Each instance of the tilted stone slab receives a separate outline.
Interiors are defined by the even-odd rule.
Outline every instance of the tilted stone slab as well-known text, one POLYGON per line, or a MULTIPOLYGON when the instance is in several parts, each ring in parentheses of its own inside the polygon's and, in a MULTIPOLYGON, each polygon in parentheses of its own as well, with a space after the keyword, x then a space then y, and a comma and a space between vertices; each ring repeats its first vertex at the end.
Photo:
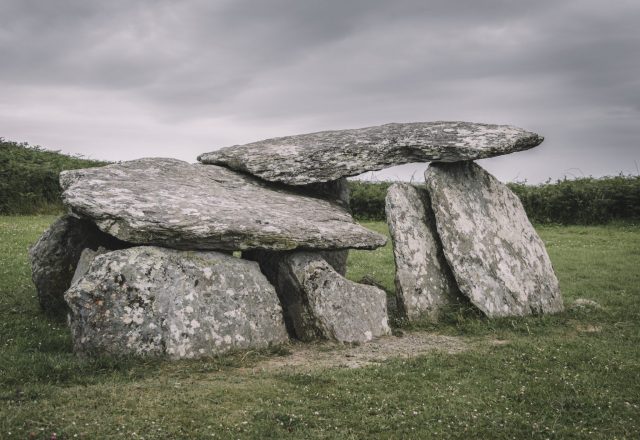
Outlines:
POLYGON ((459 288, 476 306, 489 317, 519 316, 532 314, 560 312, 563 308, 558 281, 543 243, 529 221, 520 200, 503 184, 475 163, 466 162, 453 164, 438 163, 430 165, 425 174, 426 183, 434 210, 438 233, 442 242, 445 256, 454 275, 459 288))
POLYGON ((87 272, 74 283, 64 296, 71 309, 70 324, 75 351, 88 354, 105 353, 120 355, 157 356, 167 355, 172 358, 194 358, 210 356, 234 349, 259 348, 288 341, 281 308, 274 288, 260 271, 256 263, 215 252, 191 252, 155 247, 142 246, 96 255, 87 272))
POLYGON ((365 342, 377 337, 390 334, 387 315, 386 292, 376 287, 355 283, 338 274, 318 253, 304 252, 294 252, 283 256, 278 262, 275 282, 289 325, 298 339, 305 341, 317 339, 326 339, 344 342, 365 342))
POLYGON ((84 276, 89 270, 90 266, 94 259, 98 256, 112 251, 105 248, 101 246, 97 249, 93 249, 87 248, 83 250, 78 261, 71 283, 72 284, 84 276))
POLYGON ((395 281, 397 302, 400 309, 409 320, 424 318, 436 321, 443 310, 459 303, 460 293, 443 254, 427 192, 425 188, 403 183, 396 183, 389 188, 385 201, 386 216, 392 241, 396 268, 395 281))
POLYGON ((342 177, 354 176, 366 172, 406 163, 436 161, 450 162, 486 158, 533 148, 544 140, 540 135, 510 126, 466 122, 438 122, 395 123, 359 129, 329 131, 268 139, 244 145, 236 145, 200 155, 197 159, 203 163, 223 165, 236 170, 247 172, 268 181, 299 185, 336 180, 342 177))
POLYGON ((102 232, 91 222, 87 220, 65 215, 55 221, 29 250, 29 254, 32 271, 32 279, 35 285, 40 305, 45 312, 52 314, 66 314, 66 304, 63 297, 64 293, 70 286, 80 257, 84 249, 96 249, 103 247, 111 250, 126 247, 128 245, 102 232))
POLYGON ((76 214, 90 218, 104 231, 121 239, 139 244, 150 244, 182 249, 221 250, 265 249, 286 250, 300 247, 318 249, 376 248, 385 244, 386 238, 357 224, 345 208, 326 200, 268 184, 258 179, 217 166, 189 164, 175 159, 147 158, 103 167, 62 172, 60 177, 64 203, 76 214))

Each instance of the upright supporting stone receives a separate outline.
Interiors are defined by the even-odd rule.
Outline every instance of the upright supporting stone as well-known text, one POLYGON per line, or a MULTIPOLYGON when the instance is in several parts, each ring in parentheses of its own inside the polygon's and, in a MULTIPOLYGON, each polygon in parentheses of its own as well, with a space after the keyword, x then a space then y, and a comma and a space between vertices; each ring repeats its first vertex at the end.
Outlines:
POLYGON ((389 334, 390 330, 388 323, 385 292, 377 287, 359 284, 348 280, 336 272, 324 259, 314 252, 296 252, 279 255, 278 259, 267 260, 264 269, 271 281, 276 287, 284 310, 288 328, 295 337, 304 341, 319 339, 326 339, 344 342, 366 342, 376 337, 389 334))
POLYGON ((424 318, 436 321, 441 311, 449 306, 458 303, 459 291, 443 254, 427 192, 424 188, 420 188, 409 184, 397 183, 389 188, 385 202, 385 210, 393 247, 396 269, 395 284, 398 307, 409 320, 424 318))
POLYGON ((506 186, 473 162, 450 163, 432 163, 425 173, 426 184, 430 195, 439 235, 442 242, 445 256, 461 291, 483 312, 489 317, 519 316, 533 314, 558 312, 564 309, 557 279, 543 243, 529 221, 520 200, 506 186))
POLYGON ((274 288, 260 271, 256 263, 215 252, 180 251, 156 247, 133 247, 96 256, 85 274, 74 283, 64 296, 71 307, 70 322, 75 352, 84 353, 107 353, 119 355, 167 355, 172 358, 193 358, 210 356, 234 349, 259 348, 288 341, 281 308, 274 288))
POLYGON ((51 314, 65 314, 67 309, 63 296, 65 291, 69 288, 81 254, 87 248, 95 250, 101 247, 111 250, 127 247, 127 244, 101 231, 90 221, 77 218, 69 215, 65 215, 56 220, 29 250, 32 272, 32 278, 36 288, 39 302, 42 309, 51 314))

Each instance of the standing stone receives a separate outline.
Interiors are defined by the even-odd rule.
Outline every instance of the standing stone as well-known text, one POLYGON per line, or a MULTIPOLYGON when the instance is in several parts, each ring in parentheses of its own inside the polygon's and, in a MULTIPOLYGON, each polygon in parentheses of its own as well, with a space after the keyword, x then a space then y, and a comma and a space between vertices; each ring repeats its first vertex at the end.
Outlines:
POLYGON ((563 311, 563 305, 558 283, 544 245, 529 221, 518 197, 494 177, 473 162, 461 162, 452 164, 438 163, 430 165, 425 174, 426 182, 435 216, 438 232, 443 245, 444 253, 461 291, 483 312, 489 317, 519 316, 563 311))
POLYGON ((365 342, 377 337, 390 334, 387 315, 386 293, 381 289, 352 282, 341 276, 323 259, 315 253, 297 252, 286 255, 279 261, 276 284, 288 321, 296 337, 301 340, 326 339, 344 342, 365 342))
POLYGON ((256 178, 213 165, 195 165, 174 159, 147 158, 90 169, 63 171, 60 176, 64 203, 77 215, 92 219, 103 231, 129 242, 190 250, 239 250, 254 249, 291 250, 297 248, 318 249, 378 248, 386 243, 386 238, 357 224, 345 208, 329 200, 304 194, 302 190, 267 183, 256 178))
POLYGON ((393 247, 396 269, 395 282, 398 307, 410 321, 425 317, 433 321, 437 320, 441 311, 458 302, 459 292, 444 256, 437 232, 427 190, 409 184, 397 183, 389 188, 385 201, 385 210, 393 247))
POLYGON ((66 214, 55 221, 29 250, 29 254, 32 270, 32 279, 36 287, 39 302, 42 309, 46 312, 52 314, 64 314, 67 309, 63 296, 65 291, 69 288, 81 254, 85 248, 97 249, 101 246, 108 249, 120 249, 128 245, 102 232, 90 221, 77 218, 66 214))
POLYGON ((317 182, 326 182, 406 163, 434 161, 451 162, 484 158, 530 149, 540 144, 544 140, 540 135, 512 126, 453 121, 394 123, 371 127, 356 129, 328 131, 269 139, 242 145, 231 146, 200 155, 198 159, 201 163, 222 165, 257 176, 264 180, 292 185, 305 185, 317 182))
POLYGON ((70 324, 75 351, 82 353, 107 353, 119 355, 167 355, 172 358, 193 358, 210 356, 233 349, 259 348, 287 342, 288 338, 283 321, 282 310, 275 291, 260 271, 256 263, 215 252, 188 252, 155 247, 133 247, 96 256, 85 275, 76 281, 65 295, 71 309, 70 324))

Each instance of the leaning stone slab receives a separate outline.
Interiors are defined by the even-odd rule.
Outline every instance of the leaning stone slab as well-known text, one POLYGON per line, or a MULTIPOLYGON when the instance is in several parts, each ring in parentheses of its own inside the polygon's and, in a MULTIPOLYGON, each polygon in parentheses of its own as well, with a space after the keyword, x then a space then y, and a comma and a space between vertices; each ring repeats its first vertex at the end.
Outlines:
POLYGON ((544 245, 529 221, 518 197, 505 186, 475 163, 464 162, 453 164, 438 163, 430 165, 425 174, 426 183, 431 199, 439 235, 442 242, 445 256, 461 291, 483 312, 489 317, 519 316, 533 314, 560 312, 564 308, 559 289, 559 285, 544 245))
POLYGON ((81 254, 79 259, 72 279, 71 284, 75 283, 78 279, 82 278, 89 270, 91 264, 96 257, 103 254, 107 253, 111 251, 101 246, 95 250, 88 248, 84 249, 81 254))
POLYGON ((329 131, 263 140, 245 145, 236 145, 200 155, 197 159, 202 163, 222 165, 252 174, 268 181, 297 185, 330 181, 392 166, 414 162, 440 161, 451 162, 486 158, 533 148, 544 140, 540 135, 510 126, 463 122, 440 122, 396 123, 357 129, 329 131))
POLYGON ((175 359, 206 357, 234 349, 259 348, 288 341, 281 308, 275 290, 262 274, 256 263, 215 252, 188 252, 156 247, 133 247, 96 256, 91 263, 88 271, 72 285, 65 295, 71 309, 70 324, 75 351, 88 354, 105 353, 120 355, 160 356, 165 355, 175 359))
POLYGON ((443 310, 458 303, 459 291, 444 256, 426 189, 403 183, 396 183, 389 188, 385 202, 385 210, 393 247, 396 269, 395 281, 397 302, 400 309, 409 320, 424 318, 436 321, 443 310))
POLYGON ((217 166, 194 165, 174 159, 148 158, 96 168, 66 171, 60 177, 64 202, 75 214, 92 219, 102 230, 123 240, 139 244, 149 244, 181 249, 221 250, 268 249, 281 250, 294 249, 300 247, 318 249, 374 248, 384 245, 386 238, 357 224, 345 208, 327 200, 268 184, 257 179, 217 166))
POLYGON ((52 224, 29 250, 29 254, 32 270, 32 279, 36 287, 39 303, 44 311, 52 314, 65 313, 66 307, 63 296, 65 291, 69 288, 82 252, 85 248, 94 249, 101 247, 109 249, 119 249, 127 246, 127 245, 99 230, 92 222, 67 215, 61 217, 52 224))
POLYGON ((295 252, 284 256, 278 263, 276 284, 289 324, 298 339, 305 341, 317 339, 326 339, 349 343, 358 342, 365 342, 377 337, 390 334, 387 315, 386 293, 377 287, 364 285, 352 282, 341 276, 317 253, 295 252))

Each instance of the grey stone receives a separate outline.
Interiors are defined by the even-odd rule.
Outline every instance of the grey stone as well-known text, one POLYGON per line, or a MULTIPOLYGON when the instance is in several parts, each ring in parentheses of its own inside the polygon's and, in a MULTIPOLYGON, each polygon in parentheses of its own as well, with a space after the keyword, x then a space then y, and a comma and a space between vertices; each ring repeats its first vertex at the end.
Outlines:
POLYGON ((316 194, 325 198, 329 198, 349 210, 350 196, 350 191, 348 182, 346 178, 339 178, 341 179, 331 181, 312 183, 307 185, 299 186, 300 189, 306 190, 313 194, 316 194))
POLYGON ((445 256, 461 291, 476 306, 489 317, 519 316, 532 314, 551 313, 562 311, 563 305, 558 282, 543 243, 529 221, 520 200, 504 185, 474 162, 464 162, 453 164, 438 163, 430 165, 425 174, 426 182, 435 215, 438 233, 442 242, 445 256))
POLYGON ((72 285, 64 296, 71 310, 69 319, 75 351, 88 354, 105 353, 120 355, 160 356, 166 355, 172 358, 194 358, 210 356, 234 349, 259 348, 286 342, 288 338, 283 320, 282 311, 274 288, 261 273, 256 263, 215 252, 191 252, 144 246, 97 255, 93 260, 88 271, 72 285))
POLYGON ((347 272, 348 250, 339 250, 337 251, 317 251, 318 256, 326 261, 336 272, 342 276, 346 276, 347 272))
POLYGON ((82 278, 88 271, 92 262, 96 256, 112 251, 101 246, 95 250, 88 248, 84 249, 81 254, 77 264, 76 269, 72 278, 71 284, 75 283, 78 279, 82 278))
POLYGON ((436 322, 441 312, 458 303, 459 291, 444 256, 437 232, 428 194, 425 188, 403 183, 396 183, 389 188, 385 202, 385 210, 393 247, 396 269, 395 279, 396 293, 399 308, 410 321, 423 317, 436 322))
MULTIPOLYGON (((258 263, 262 272, 274 286, 279 286, 279 266, 281 261, 287 256, 297 251, 278 251, 256 250, 243 251, 241 255, 243 259, 254 261, 258 263)), ((307 251, 307 253, 312 254, 324 259, 340 276, 346 276, 347 268, 348 251, 338 250, 340 251, 307 251)), ((289 333, 294 335, 295 333, 290 317, 285 312, 285 322, 289 333)), ((281 295, 279 289, 277 294, 281 295)))
POLYGON ((405 163, 435 161, 451 162, 484 158, 530 149, 540 144, 544 140, 541 136, 512 126, 484 124, 465 122, 439 122, 395 123, 365 128, 322 132, 277 138, 224 148, 200 155, 197 159, 203 163, 224 165, 230 168, 250 173, 265 180, 295 185, 302 185, 318 182, 325 182, 405 163))
MULTIPOLYGON (((303 187, 317 194, 335 201, 350 212, 350 189, 346 178, 342 178, 334 181, 314 183, 303 187)), ((348 251, 346 248, 345 250, 325 251, 320 251, 320 256, 326 260, 340 275, 345 276, 347 272, 348 251)))
POLYGON ((64 202, 75 214, 93 219, 100 229, 121 239, 139 244, 149 244, 181 249, 227 250, 262 249, 286 250, 300 247, 318 249, 375 248, 385 244, 386 238, 357 224, 345 208, 324 199, 301 194, 293 190, 275 186, 222 167, 207 165, 194 165, 174 159, 148 158, 103 167, 62 172, 60 177, 64 202))
POLYGON ((32 271, 32 279, 36 287, 39 302, 42 309, 46 312, 52 314, 65 314, 67 308, 63 296, 65 291, 69 288, 82 251, 87 248, 96 249, 101 246, 110 249, 120 249, 128 245, 100 231, 92 222, 74 217, 69 215, 65 215, 56 220, 30 248, 29 253, 32 271))
POLYGON ((390 334, 388 322, 385 292, 377 287, 358 284, 348 280, 340 275, 322 258, 317 253, 295 252, 284 256, 278 263, 276 286, 290 327, 298 339, 305 341, 316 339, 326 339, 349 343, 358 342, 365 342, 377 337, 390 334))

